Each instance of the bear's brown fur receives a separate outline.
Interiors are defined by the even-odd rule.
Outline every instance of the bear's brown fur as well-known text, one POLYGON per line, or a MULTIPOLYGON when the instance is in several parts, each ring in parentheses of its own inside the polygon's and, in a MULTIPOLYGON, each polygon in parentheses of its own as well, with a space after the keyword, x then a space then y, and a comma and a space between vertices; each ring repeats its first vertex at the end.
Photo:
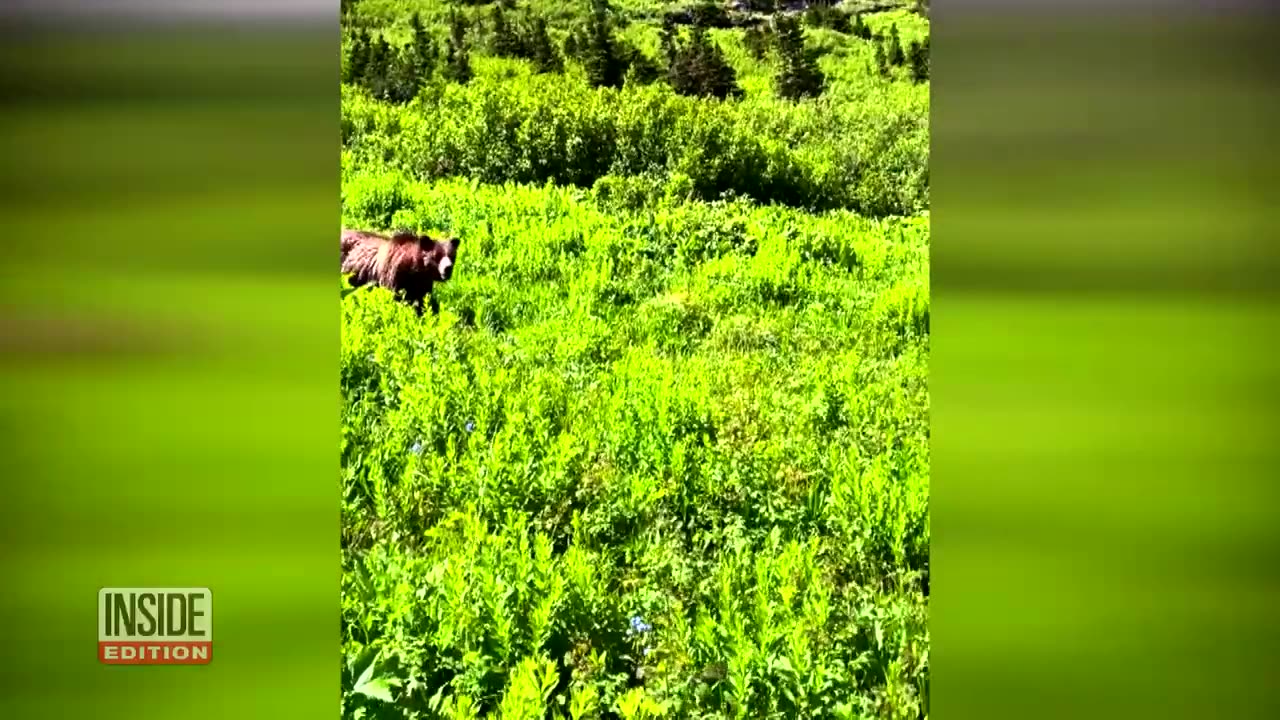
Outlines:
POLYGON ((366 231, 343 229, 341 236, 341 273, 350 275, 349 282, 354 288, 373 283, 395 293, 415 309, 420 317, 423 313, 423 301, 430 294, 433 313, 438 313, 438 304, 432 291, 435 283, 446 282, 451 278, 457 255, 460 239, 453 237, 437 240, 425 235, 420 236, 407 231, 399 231, 389 237, 366 231))

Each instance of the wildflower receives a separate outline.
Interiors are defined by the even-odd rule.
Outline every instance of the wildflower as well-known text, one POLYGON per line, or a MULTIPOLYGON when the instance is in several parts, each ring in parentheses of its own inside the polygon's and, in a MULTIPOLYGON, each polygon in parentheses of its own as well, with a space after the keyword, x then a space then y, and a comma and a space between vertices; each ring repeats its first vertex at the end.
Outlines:
POLYGON ((422 450, 423 446, 421 441, 417 441, 411 448, 411 452, 415 454, 420 454, 422 450))
POLYGON ((466 432, 470 433, 474 431, 475 425, 474 421, 468 421, 465 426, 466 432))
POLYGON ((644 647, 642 652, 645 657, 649 656, 652 651, 651 647, 645 646, 647 647, 644 647))
POLYGON ((628 634, 642 634, 650 632, 652 630, 652 626, 648 624, 639 616, 633 616, 630 620, 630 626, 628 634))

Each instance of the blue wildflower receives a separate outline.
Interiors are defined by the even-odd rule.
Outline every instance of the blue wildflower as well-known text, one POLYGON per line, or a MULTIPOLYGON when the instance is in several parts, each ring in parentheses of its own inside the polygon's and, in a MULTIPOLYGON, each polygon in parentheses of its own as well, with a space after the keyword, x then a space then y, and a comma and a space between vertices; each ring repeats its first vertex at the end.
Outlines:
POLYGON ((468 421, 465 426, 466 431, 469 433, 473 432, 475 428, 475 424, 474 421, 468 421))
POLYGON ((420 454, 422 450, 423 446, 421 441, 417 441, 419 442, 415 442, 410 451, 415 454, 420 454))
POLYGON ((648 624, 639 616, 635 616, 630 619, 630 625, 629 634, 643 634, 652 631, 652 626, 648 624))

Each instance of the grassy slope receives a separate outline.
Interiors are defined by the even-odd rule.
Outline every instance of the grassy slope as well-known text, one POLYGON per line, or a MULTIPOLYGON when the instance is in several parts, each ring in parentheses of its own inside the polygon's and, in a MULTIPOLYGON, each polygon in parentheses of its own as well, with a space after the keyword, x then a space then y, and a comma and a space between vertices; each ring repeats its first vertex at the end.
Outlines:
MULTIPOLYGON (((922 713, 927 684, 928 453, 927 448, 928 218, 871 220, 843 211, 822 214, 736 202, 688 202, 664 184, 637 200, 626 182, 598 184, 594 192, 546 185, 488 185, 460 179, 422 180, 398 164, 347 151, 344 155, 344 225, 449 228, 464 238, 459 274, 441 290, 442 316, 420 320, 379 292, 355 292, 343 300, 344 644, 348 691, 371 661, 363 693, 347 694, 344 713, 405 717, 470 716, 468 710, 541 718, 543 692, 566 703, 557 713, 684 717, 911 717, 922 713), (641 616, 652 630, 628 633, 631 616, 641 616)), ((852 58, 823 58, 853 88, 874 85, 852 58)), ((477 58, 481 74, 503 74, 520 63, 477 58)), ((764 69, 742 81, 764 103, 764 69)), ((364 1, 395 16, 407 3, 364 1)), ((734 64, 755 62, 730 50, 734 64)))
MULTIPOLYGON (((896 68, 894 81, 885 81, 872 73, 873 44, 822 29, 810 30, 811 45, 822 52, 819 63, 828 77, 827 90, 818 102, 792 103, 774 98, 772 87, 777 58, 754 59, 743 49, 740 30, 713 31, 749 96, 742 103, 696 101, 674 95, 663 83, 647 88, 595 91, 586 86, 580 66, 571 62, 564 75, 531 76, 526 62, 475 55, 472 64, 478 78, 466 87, 451 85, 431 89, 420 103, 394 108, 369 101, 352 89, 344 94, 344 140, 358 162, 394 166, 423 179, 459 174, 491 181, 552 181, 589 187, 605 174, 632 175, 647 169, 690 176, 702 199, 717 199, 725 190, 800 207, 855 209, 867 215, 913 214, 928 207, 928 85, 906 82, 904 69, 896 68)), ((897 23, 904 44, 927 31, 923 19, 898 10, 869 17, 868 23, 877 31, 897 23)), ((650 23, 632 22, 623 33, 652 57, 657 57, 657 28, 650 23)))

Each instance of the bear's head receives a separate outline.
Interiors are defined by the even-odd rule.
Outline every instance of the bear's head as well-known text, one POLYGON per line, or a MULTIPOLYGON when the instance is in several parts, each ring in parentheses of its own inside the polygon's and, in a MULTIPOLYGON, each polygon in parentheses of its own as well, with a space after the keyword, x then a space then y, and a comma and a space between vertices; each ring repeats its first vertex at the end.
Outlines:
POLYGON ((423 240, 430 245, 423 247, 428 251, 429 261, 440 281, 447 281, 451 278, 453 270, 456 264, 457 252, 461 240, 456 237, 449 237, 439 240, 433 240, 424 236, 423 240))
POLYGON ((409 230, 402 229, 392 233, 390 246, 404 247, 408 245, 416 245, 415 259, 417 268, 428 275, 433 281, 442 282, 449 280, 455 267, 460 240, 452 236, 437 240, 427 235, 419 235, 409 230))

